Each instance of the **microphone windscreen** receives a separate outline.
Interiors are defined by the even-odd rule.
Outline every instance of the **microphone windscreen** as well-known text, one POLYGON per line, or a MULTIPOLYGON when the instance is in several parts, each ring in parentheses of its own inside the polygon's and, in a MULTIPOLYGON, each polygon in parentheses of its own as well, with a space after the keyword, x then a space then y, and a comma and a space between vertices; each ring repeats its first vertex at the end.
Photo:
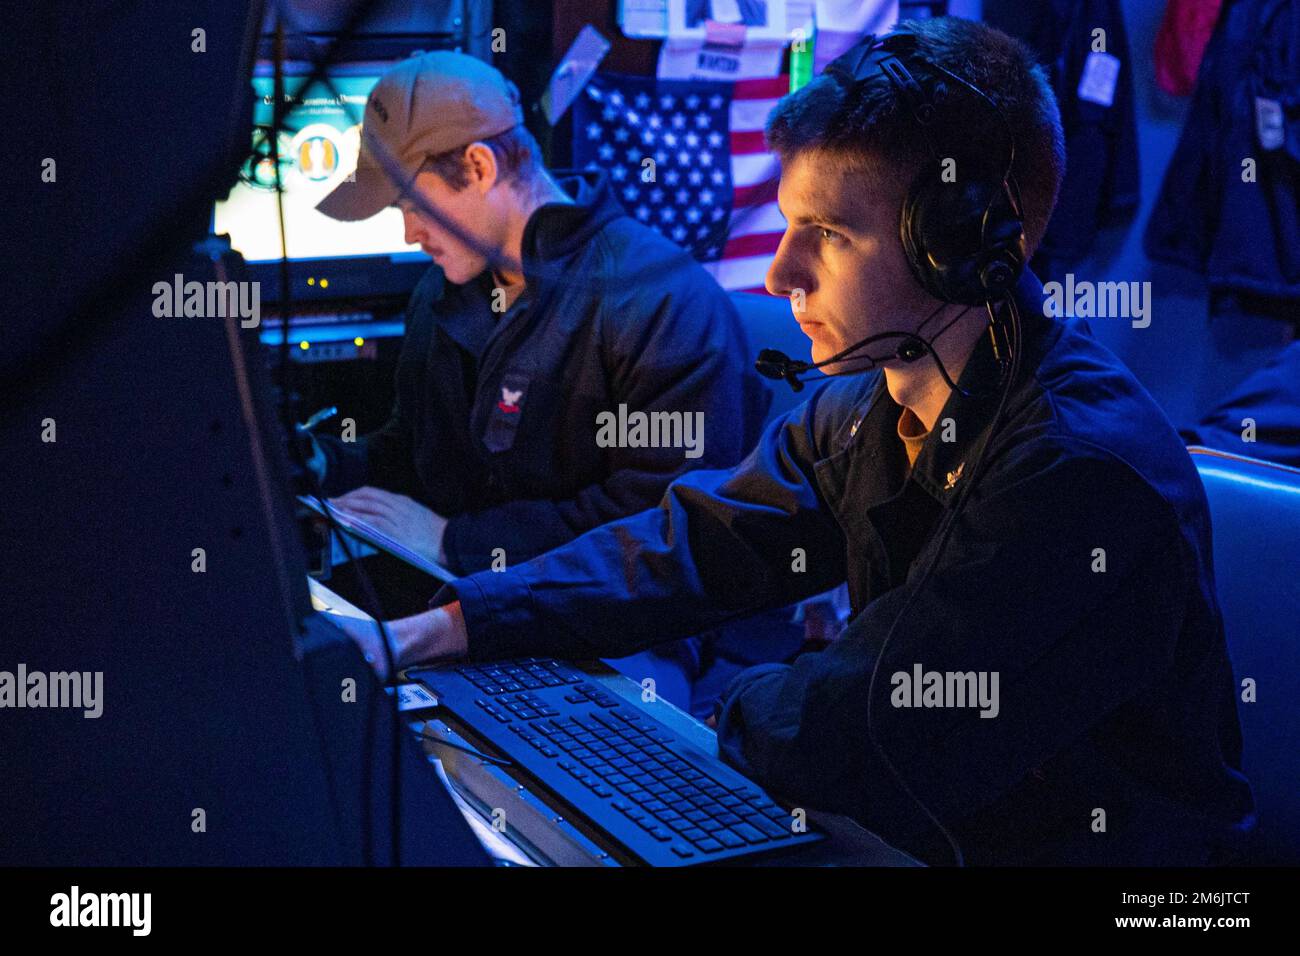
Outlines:
POLYGON ((755 369, 760 375, 773 379, 780 379, 785 377, 792 363, 791 359, 782 352, 772 349, 762 349, 755 362, 755 369))

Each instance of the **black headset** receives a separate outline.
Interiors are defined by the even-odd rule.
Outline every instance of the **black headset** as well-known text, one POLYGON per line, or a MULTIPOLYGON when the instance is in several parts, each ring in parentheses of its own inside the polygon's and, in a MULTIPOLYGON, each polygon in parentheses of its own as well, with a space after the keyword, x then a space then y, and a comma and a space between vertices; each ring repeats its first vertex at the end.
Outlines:
POLYGON ((869 35, 823 70, 847 90, 844 112, 856 106, 854 92, 883 73, 922 130, 932 157, 911 183, 900 214, 900 238, 909 266, 918 283, 937 300, 974 306, 985 305, 1010 293, 1024 268, 1027 255, 1019 190, 1012 172, 1015 156, 1014 137, 1005 115, 987 94, 970 82, 917 54, 917 36, 902 30, 879 39, 869 35), (937 109, 950 96, 952 83, 965 88, 990 106, 1006 129, 1007 159, 1002 170, 965 157, 954 181, 946 181, 945 160, 936 148, 930 131, 937 109), (943 77, 922 85, 904 63, 906 57, 943 77))

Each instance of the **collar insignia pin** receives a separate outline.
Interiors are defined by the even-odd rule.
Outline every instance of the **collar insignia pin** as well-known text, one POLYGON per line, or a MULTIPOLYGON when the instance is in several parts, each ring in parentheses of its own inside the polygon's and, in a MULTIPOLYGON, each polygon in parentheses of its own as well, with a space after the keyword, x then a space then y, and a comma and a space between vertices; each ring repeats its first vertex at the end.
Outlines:
POLYGON ((961 462, 954 471, 948 472, 946 476, 947 480, 943 490, 952 490, 957 482, 961 477, 964 469, 964 462, 961 462))

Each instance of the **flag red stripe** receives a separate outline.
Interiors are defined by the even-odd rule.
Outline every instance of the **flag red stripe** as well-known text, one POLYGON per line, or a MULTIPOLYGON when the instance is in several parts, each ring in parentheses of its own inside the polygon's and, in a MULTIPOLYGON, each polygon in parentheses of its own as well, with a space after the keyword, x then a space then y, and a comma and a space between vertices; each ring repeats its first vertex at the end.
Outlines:
POLYGON ((763 255, 771 256, 775 253, 780 243, 783 233, 759 233, 735 237, 728 240, 724 247, 722 258, 727 259, 763 255))
POLYGON ((789 93, 790 80, 788 74, 774 77, 768 77, 739 80, 734 83, 733 92, 733 99, 765 99, 778 98, 789 93))
POLYGON ((762 130, 755 130, 739 131, 733 130, 730 135, 730 147, 732 155, 764 153, 768 151, 762 130))
POLYGON ((778 180, 775 173, 772 178, 750 186, 734 186, 733 207, 739 207, 754 206, 776 201, 778 180))

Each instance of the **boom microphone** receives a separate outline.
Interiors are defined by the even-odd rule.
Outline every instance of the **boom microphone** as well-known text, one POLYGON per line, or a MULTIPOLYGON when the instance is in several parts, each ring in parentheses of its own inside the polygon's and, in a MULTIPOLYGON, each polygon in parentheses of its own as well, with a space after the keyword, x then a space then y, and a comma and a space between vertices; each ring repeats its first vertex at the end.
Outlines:
MULTIPOLYGON (((928 340, 919 334, 939 313, 949 303, 942 303, 920 324, 915 332, 889 331, 876 334, 863 339, 823 361, 814 363, 792 359, 782 352, 772 349, 761 349, 755 363, 755 369, 759 374, 771 379, 784 379, 796 393, 801 391, 804 384, 803 376, 812 370, 841 361, 870 344, 887 338, 901 338, 902 341, 892 353, 861 357, 868 364, 850 371, 829 374, 854 374, 871 370, 884 361, 897 360, 911 364, 928 355, 932 357, 943 380, 950 389, 968 398, 978 393, 960 387, 953 381, 934 347, 934 343, 969 311, 970 307, 964 308, 928 340)), ((986 306, 989 317, 988 329, 1000 371, 998 387, 1005 381, 1009 369, 1005 350, 999 347, 999 325, 991 301, 986 306)))
POLYGON ((796 393, 804 388, 802 376, 815 369, 841 361, 846 357, 875 342, 888 338, 904 338, 892 353, 875 356, 861 357, 869 364, 855 371, 868 371, 882 362, 896 359, 909 363, 917 361, 930 353, 931 347, 916 334, 900 332, 884 332, 864 339, 821 362, 812 363, 793 359, 781 351, 773 349, 761 349, 755 363, 755 369, 759 374, 771 379, 784 379, 796 393))

